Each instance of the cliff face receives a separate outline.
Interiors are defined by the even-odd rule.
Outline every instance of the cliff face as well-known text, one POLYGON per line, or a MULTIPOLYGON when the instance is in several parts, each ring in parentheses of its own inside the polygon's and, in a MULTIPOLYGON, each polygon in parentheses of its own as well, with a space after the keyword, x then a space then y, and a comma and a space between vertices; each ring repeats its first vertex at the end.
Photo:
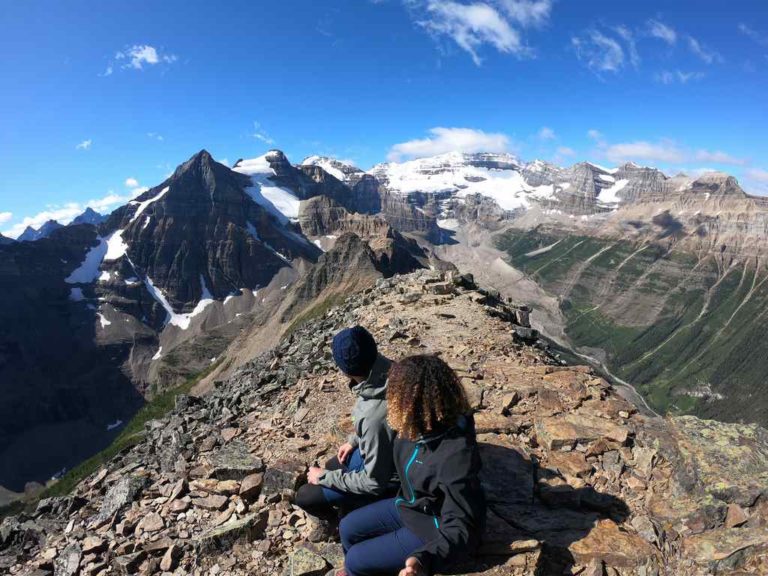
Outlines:
POLYGON ((271 352, 248 363, 204 398, 180 397, 172 414, 147 426, 145 439, 81 482, 70 497, 42 500, 35 511, 4 520, 0 528, 0 565, 11 574, 55 571, 56 575, 95 574, 111 568, 117 573, 244 574, 318 575, 344 561, 340 546, 316 521, 290 504, 309 463, 331 456, 349 428, 351 398, 343 377, 333 368, 328 349, 333 334, 340 328, 358 322, 370 328, 388 357, 439 351, 460 375, 475 408, 489 518, 479 558, 463 571, 517 576, 566 573, 632 575, 763 574, 768 567, 768 434, 763 428, 702 421, 691 417, 664 419, 643 415, 586 366, 563 366, 540 344, 531 346, 515 341, 508 321, 518 315, 487 292, 475 290, 466 279, 426 271, 383 281, 297 329, 271 352))

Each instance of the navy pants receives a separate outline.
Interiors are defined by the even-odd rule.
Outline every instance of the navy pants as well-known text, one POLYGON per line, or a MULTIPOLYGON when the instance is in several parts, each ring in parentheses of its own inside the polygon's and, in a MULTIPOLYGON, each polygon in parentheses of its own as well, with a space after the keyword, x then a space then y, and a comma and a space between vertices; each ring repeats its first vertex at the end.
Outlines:
MULTIPOLYGON (((342 513, 365 505, 372 501, 375 497, 354 494, 317 485, 305 484, 298 489, 295 501, 296 505, 313 515, 323 518, 331 519, 336 517, 335 509, 340 509, 342 513)), ((346 463, 340 463, 336 457, 329 460, 324 467, 328 470, 342 470, 346 473, 361 470, 364 466, 364 461, 360 452, 357 448, 349 456, 346 463)))
POLYGON ((376 502, 353 511, 343 518, 340 525, 340 533, 345 555, 345 568, 349 576, 394 576, 405 567, 405 561, 412 553, 423 546, 424 542, 401 523, 399 512, 395 505, 395 499, 391 498, 376 502))

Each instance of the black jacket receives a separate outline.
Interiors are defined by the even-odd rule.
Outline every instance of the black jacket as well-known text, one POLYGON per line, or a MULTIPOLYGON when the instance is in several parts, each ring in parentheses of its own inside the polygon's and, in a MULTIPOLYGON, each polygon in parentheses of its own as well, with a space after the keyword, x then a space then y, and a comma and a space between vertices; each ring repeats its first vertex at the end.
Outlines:
POLYGON ((397 437, 394 446, 395 464, 402 483, 395 505, 405 526, 427 543, 413 554, 430 574, 440 571, 466 559, 476 551, 485 523, 485 500, 480 478, 481 461, 475 435, 474 421, 471 416, 463 416, 457 425, 441 433, 414 442, 397 437))

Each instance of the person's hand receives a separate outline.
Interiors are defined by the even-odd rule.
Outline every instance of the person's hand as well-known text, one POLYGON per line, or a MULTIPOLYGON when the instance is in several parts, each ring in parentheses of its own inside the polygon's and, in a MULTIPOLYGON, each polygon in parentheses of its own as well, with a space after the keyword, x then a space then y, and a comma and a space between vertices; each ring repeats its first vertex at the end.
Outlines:
POLYGON ((317 485, 319 484, 319 478, 326 472, 323 468, 312 466, 308 472, 308 481, 310 484, 317 485))
POLYGON ((405 563, 405 567, 399 572, 399 576, 427 576, 420 562, 414 557, 409 557, 405 563))
POLYGON ((346 463, 347 460, 354 450, 354 447, 348 442, 339 447, 337 453, 337 457, 338 461, 342 464, 346 463))

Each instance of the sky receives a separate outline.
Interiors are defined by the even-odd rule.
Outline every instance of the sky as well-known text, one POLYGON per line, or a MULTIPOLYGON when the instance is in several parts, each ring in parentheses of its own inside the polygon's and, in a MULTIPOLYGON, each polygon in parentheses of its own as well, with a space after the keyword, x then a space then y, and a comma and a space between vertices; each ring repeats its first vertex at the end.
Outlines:
POLYGON ((279 148, 295 163, 312 154, 335 156, 366 169, 379 162, 398 161, 455 150, 512 152, 524 160, 542 159, 566 165, 587 159, 607 166, 629 161, 660 167, 669 173, 720 170, 734 174, 749 193, 768 194, 768 15, 764 0, 624 0, 293 0, 118 2, 71 0, 0 1, 0 233, 15 238, 28 224, 37 227, 51 217, 65 223, 88 206, 106 213, 160 182, 179 164, 204 147, 224 164, 279 148))

